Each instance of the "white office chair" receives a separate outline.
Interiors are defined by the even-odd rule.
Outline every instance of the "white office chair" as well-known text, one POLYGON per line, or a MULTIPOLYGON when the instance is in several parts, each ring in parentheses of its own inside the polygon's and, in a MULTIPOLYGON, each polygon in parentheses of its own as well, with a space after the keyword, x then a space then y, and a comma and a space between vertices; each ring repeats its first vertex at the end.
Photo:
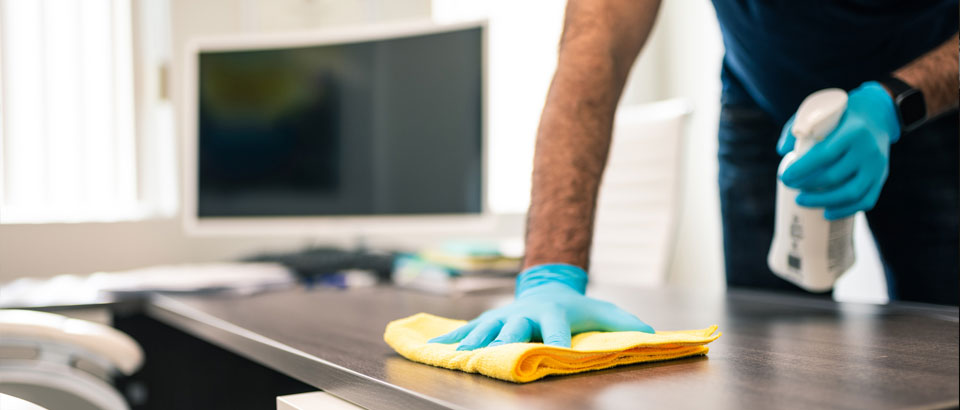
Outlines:
POLYGON ((143 359, 143 353, 139 345, 127 335, 109 326, 44 312, 0 309, 0 392, 31 402, 50 410, 69 409, 123 410, 129 407, 121 395, 109 382, 110 377, 117 372, 129 375, 139 368, 143 359))
POLYGON ((660 102, 619 108, 614 124, 610 153, 599 193, 590 268, 591 283, 599 283, 655 286, 664 284, 675 239, 681 191, 681 165, 685 119, 690 112, 690 106, 682 100, 674 99, 660 102))

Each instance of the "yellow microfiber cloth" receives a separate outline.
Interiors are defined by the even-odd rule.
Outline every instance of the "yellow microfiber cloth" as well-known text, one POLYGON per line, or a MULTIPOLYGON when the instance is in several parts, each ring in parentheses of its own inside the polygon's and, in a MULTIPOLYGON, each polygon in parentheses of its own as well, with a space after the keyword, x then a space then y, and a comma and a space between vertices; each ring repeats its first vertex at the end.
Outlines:
POLYGON ((412 316, 390 322, 386 327, 384 339, 397 353, 412 361, 450 369, 460 370, 518 383, 534 381, 549 375, 577 373, 636 363, 667 360, 706 354, 709 350, 705 345, 715 340, 720 336, 715 325, 705 329, 677 331, 659 331, 654 334, 639 332, 586 332, 573 336, 570 348, 547 346, 541 343, 515 343, 466 351, 456 351, 457 344, 426 343, 429 339, 444 334, 464 325, 465 321, 449 319, 424 313, 419 313, 412 316))

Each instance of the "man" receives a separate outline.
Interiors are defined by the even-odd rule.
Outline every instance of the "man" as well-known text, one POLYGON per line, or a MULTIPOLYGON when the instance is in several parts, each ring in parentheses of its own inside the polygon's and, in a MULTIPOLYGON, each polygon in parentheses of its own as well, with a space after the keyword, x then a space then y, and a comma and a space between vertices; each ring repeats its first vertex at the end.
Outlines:
MULTIPOLYGON (((958 199, 958 5, 956 0, 888 1, 858 0, 808 1, 778 0, 714 0, 726 50, 722 69, 723 93, 719 133, 719 176, 727 281, 730 287, 746 286, 788 291, 800 289, 769 272, 765 260, 772 238, 777 167, 781 156, 793 148, 788 121, 804 97, 822 88, 837 87, 849 90, 848 108, 836 130, 779 176, 786 185, 800 189, 798 205, 824 209, 825 217, 832 220, 865 211, 884 263, 893 299, 958 304, 958 242, 960 203, 958 199)), ((584 296, 596 196, 608 151, 615 109, 631 66, 652 28, 660 0, 569 0, 557 66, 538 130, 526 243, 525 270, 518 278, 514 303, 486 312, 461 328, 432 340, 441 343, 460 343, 459 350, 534 340, 557 346, 569 346, 571 334, 586 331, 654 331, 641 320, 611 304, 584 296)))

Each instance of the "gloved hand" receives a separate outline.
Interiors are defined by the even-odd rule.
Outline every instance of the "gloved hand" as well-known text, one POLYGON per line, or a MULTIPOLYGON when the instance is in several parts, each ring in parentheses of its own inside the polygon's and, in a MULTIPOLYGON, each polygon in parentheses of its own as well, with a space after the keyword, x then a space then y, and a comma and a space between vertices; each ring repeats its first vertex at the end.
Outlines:
MULTIPOLYGON (((795 202, 802 207, 825 207, 824 217, 829 220, 844 218, 862 210, 870 210, 875 205, 888 174, 890 145, 898 140, 901 132, 898 116, 892 98, 882 85, 876 82, 867 82, 849 93, 847 107, 836 129, 814 146, 786 169, 780 177, 786 186, 800 190, 795 202)), ((791 133, 793 118, 784 126, 777 149, 782 156, 793 150, 794 137, 791 133)))
POLYGON ((611 303, 601 301, 584 296, 587 280, 587 273, 576 266, 564 264, 545 264, 529 268, 518 276, 515 301, 507 306, 487 311, 465 325, 447 334, 429 340, 435 343, 461 343, 456 350, 472 350, 483 347, 537 340, 542 340, 546 345, 570 347, 572 333, 591 331, 637 331, 653 333, 653 329, 633 315, 616 307, 611 303))

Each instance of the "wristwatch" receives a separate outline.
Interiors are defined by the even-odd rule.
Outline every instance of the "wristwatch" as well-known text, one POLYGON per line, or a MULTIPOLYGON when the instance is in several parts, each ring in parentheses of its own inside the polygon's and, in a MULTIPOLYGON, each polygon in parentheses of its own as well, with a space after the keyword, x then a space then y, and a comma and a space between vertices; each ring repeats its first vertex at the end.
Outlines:
POLYGON ((881 84, 892 94, 901 127, 902 132, 908 132, 923 123, 926 118, 926 106, 924 97, 922 91, 913 87, 901 80, 893 76, 886 76, 888 77, 876 81, 881 84))

